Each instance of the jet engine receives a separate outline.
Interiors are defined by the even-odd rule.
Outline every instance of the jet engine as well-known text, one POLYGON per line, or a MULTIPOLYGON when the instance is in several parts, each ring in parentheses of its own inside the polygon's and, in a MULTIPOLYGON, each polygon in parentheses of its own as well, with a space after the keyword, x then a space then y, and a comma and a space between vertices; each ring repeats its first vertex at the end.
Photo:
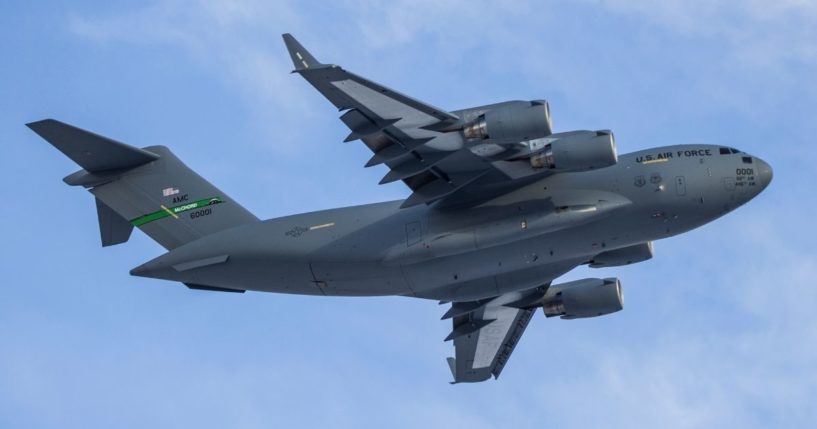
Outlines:
POLYGON ((531 165, 535 168, 544 168, 563 171, 581 171, 601 168, 613 165, 617 162, 617 150, 613 133, 607 129, 599 131, 579 131, 557 134, 542 140, 528 142, 533 152, 530 158, 531 165), (536 147, 544 145, 541 149, 536 147))
POLYGON ((617 278, 600 279, 596 278, 589 278, 550 286, 543 300, 542 306, 544 312, 547 317, 561 316, 562 319, 569 319, 593 317, 614 313, 623 309, 623 294, 620 282, 617 278))
POLYGON ((526 140, 539 138, 552 134, 551 112, 547 101, 541 100, 528 101, 517 101, 504 103, 478 116, 475 120, 464 126, 463 133, 466 139, 492 140, 496 143, 514 143, 526 140))

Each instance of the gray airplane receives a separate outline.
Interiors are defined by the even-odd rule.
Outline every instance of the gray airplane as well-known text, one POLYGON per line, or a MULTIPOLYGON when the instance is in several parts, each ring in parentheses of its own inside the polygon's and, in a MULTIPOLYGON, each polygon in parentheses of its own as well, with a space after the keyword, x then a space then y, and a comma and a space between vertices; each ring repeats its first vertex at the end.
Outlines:
POLYGON ((259 219, 185 165, 165 146, 151 146, 139 149, 49 118, 26 125, 83 168, 63 179, 68 185, 85 187, 95 198, 103 247, 126 242, 135 225, 168 251, 132 270, 132 275, 177 281, 192 289, 231 292, 257 291, 330 296, 372 296, 395 295, 437 300, 449 305, 442 319, 451 319, 455 356, 447 359, 455 382, 476 382, 499 376, 537 307, 548 317, 567 319, 601 316, 623 309, 622 288, 617 278, 591 278, 554 285, 553 281, 583 263, 596 268, 620 266, 648 260, 653 256, 652 241, 686 232, 726 214, 759 194, 772 181, 772 169, 765 161, 730 147, 699 144, 659 147, 619 156, 610 130, 553 132, 549 104, 542 100, 506 102, 452 111, 434 107, 330 64, 320 63, 289 34, 283 36, 295 70, 342 112, 340 119, 352 131, 344 141, 362 140, 374 154, 365 166, 385 165, 389 170, 380 183, 402 181, 412 192, 405 200, 334 209, 264 220, 259 219))

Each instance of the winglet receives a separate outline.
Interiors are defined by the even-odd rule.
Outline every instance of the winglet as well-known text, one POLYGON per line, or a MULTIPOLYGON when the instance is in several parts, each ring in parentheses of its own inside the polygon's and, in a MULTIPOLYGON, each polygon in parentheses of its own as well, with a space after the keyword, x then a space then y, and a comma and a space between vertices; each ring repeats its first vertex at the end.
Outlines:
POLYGON ((450 382, 450 384, 455 384, 457 383, 456 368, 456 359, 453 357, 449 357, 446 359, 453 377, 454 381, 450 382))
POLYGON ((311 68, 316 68, 325 65, 319 62, 289 33, 282 34, 283 38, 292 60, 295 67, 295 71, 298 71, 311 68))

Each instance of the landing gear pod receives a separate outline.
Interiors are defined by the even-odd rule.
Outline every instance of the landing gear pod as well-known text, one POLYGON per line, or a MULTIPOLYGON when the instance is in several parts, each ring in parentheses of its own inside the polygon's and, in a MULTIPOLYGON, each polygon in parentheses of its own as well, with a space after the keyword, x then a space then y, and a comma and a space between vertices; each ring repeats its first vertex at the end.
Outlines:
POLYGON ((622 266, 645 261, 653 258, 653 247, 652 242, 647 242, 623 248, 604 252, 597 255, 590 261, 589 266, 592 268, 597 268, 622 266))

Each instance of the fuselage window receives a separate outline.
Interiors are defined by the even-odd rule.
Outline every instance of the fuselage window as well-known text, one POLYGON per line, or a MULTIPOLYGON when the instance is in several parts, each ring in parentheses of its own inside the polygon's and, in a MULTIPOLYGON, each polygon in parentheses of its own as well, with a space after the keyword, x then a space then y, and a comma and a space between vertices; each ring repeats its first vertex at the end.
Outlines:
POLYGON ((746 164, 752 164, 753 160, 752 161, 752 157, 751 157, 746 156, 742 157, 742 162, 746 164))

